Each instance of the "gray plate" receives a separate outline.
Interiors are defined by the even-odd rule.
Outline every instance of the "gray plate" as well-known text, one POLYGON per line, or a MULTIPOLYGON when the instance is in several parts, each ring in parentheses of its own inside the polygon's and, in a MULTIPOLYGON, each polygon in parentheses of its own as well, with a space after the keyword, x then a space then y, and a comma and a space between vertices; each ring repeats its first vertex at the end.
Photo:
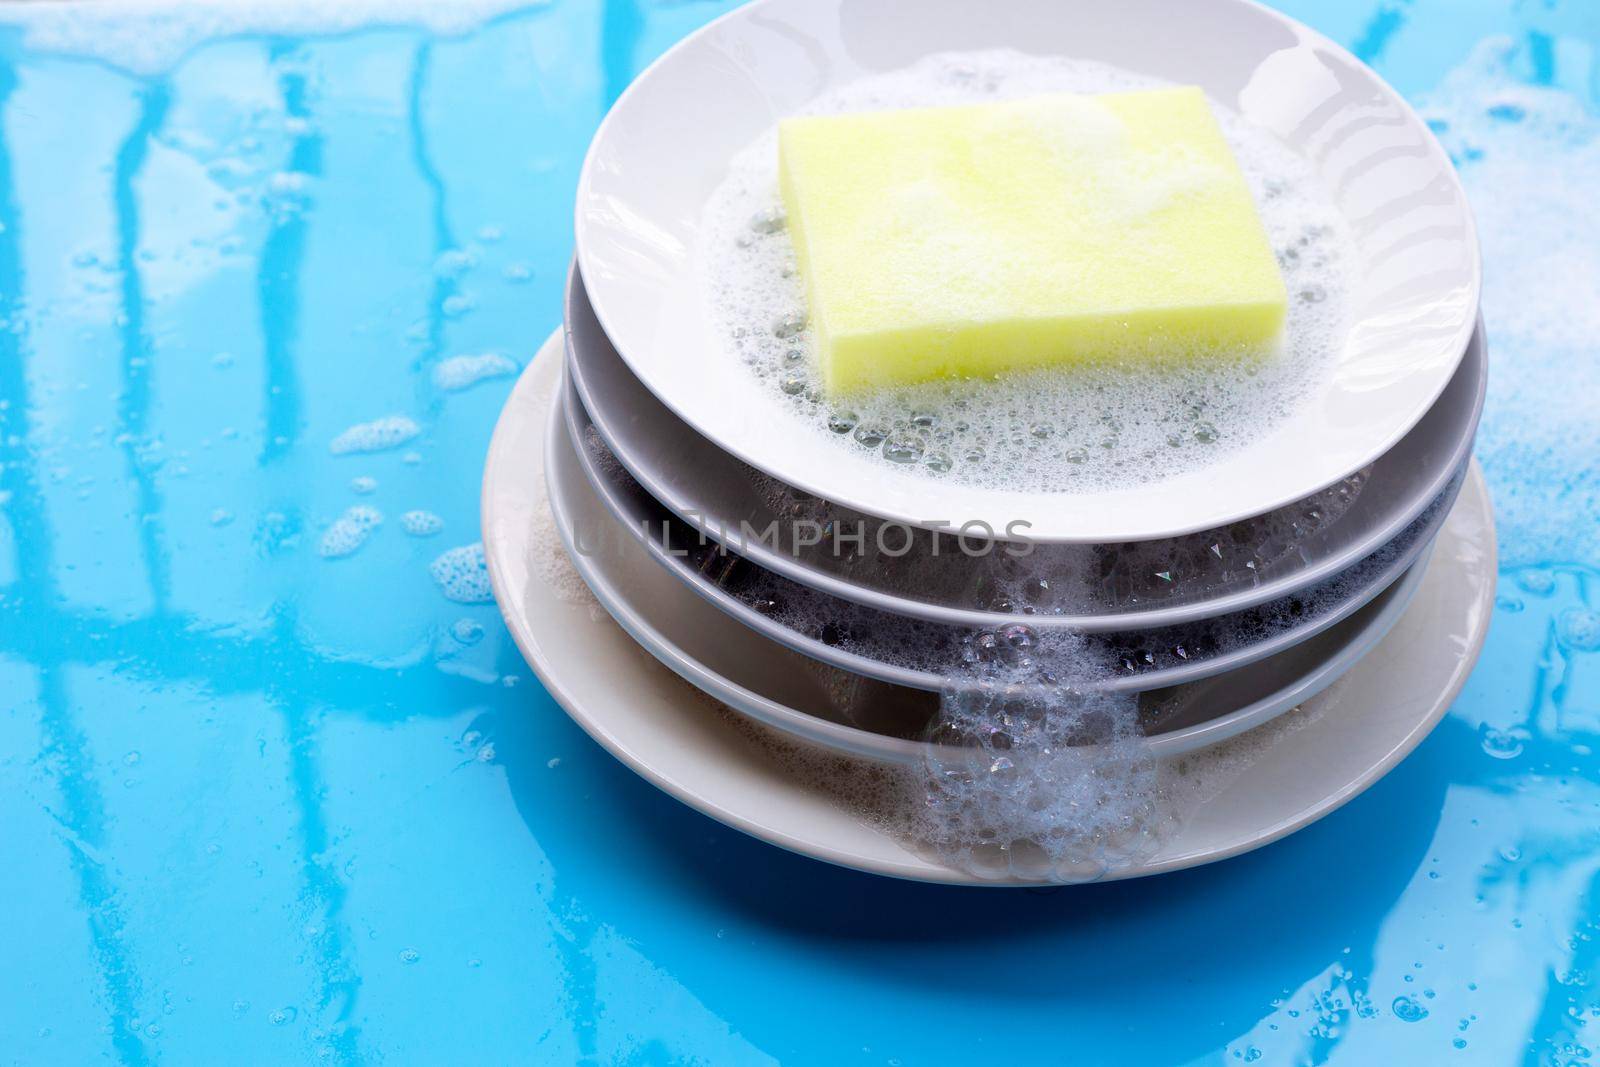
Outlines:
POLYGON ((863 523, 868 547, 876 543, 877 520, 794 491, 733 458, 682 422, 632 374, 600 328, 575 267, 569 277, 566 322, 569 375, 606 445, 637 482, 681 520, 770 571, 836 597, 902 616, 959 626, 999 627, 1008 623, 1109 632, 1159 628, 1250 608, 1305 590, 1349 568, 1399 535, 1442 491, 1466 461, 1482 408, 1488 361, 1481 324, 1452 381, 1426 416, 1389 452, 1365 472, 1269 516, 1204 533, 1134 546, 1042 545, 1034 547, 1036 565, 1048 559, 1054 581, 1051 602, 1027 614, 994 593, 1004 554, 969 558, 953 538, 914 530, 910 551, 897 559, 874 551, 859 554, 797 544, 795 521, 863 523), (740 531, 763 531, 775 520, 779 537, 770 543, 740 531))
MULTIPOLYGON (((575 566, 605 608, 641 645, 680 676, 735 710, 790 734, 838 751, 885 762, 910 763, 933 753, 924 738, 939 709, 937 694, 865 678, 811 659, 738 624, 680 582, 635 539, 622 535, 607 541, 607 552, 576 551, 570 533, 616 522, 587 479, 560 412, 554 412, 547 436, 546 465, 550 504, 575 566)), ((1186 685, 1139 693, 1140 725, 1155 755, 1174 756, 1219 742, 1265 722, 1323 691, 1380 641, 1406 609, 1427 565, 1425 559, 1349 618, 1298 645, 1231 672, 1186 685)))
MULTIPOLYGON (((565 420, 581 466, 610 514, 662 564, 704 598, 751 629, 806 656, 845 671, 905 687, 938 691, 949 685, 948 665, 959 663, 962 649, 978 629, 903 617, 833 597, 765 569, 727 550, 685 525, 635 481, 607 449, 569 379, 564 390, 565 420)), ((1300 593, 1229 615, 1145 630, 1086 634, 1086 656, 1118 666, 1091 686, 1101 691, 1135 692, 1190 683, 1253 663, 1316 636, 1353 614, 1396 581, 1431 544, 1462 484, 1465 462, 1440 495, 1393 540, 1352 567, 1300 593)), ((596 532, 573 531, 579 545, 596 532)))

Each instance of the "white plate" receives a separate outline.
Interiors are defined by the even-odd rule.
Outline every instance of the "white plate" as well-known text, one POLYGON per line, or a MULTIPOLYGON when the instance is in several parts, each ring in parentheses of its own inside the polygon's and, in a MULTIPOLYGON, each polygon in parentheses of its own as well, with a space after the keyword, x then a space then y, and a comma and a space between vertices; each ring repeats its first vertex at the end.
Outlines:
MULTIPOLYGON (((849 672, 809 657, 729 617, 677 578, 621 527, 592 487, 558 413, 552 410, 545 445, 545 475, 552 514, 571 562, 608 613, 657 659, 709 695, 760 722, 837 751, 884 762, 912 764, 931 752, 923 738, 938 705, 938 695, 849 672), (575 529, 600 533, 580 552, 571 534, 575 529)), ((1139 693, 1140 716, 1153 751, 1169 757, 1223 741, 1283 713, 1325 689, 1378 643, 1403 613, 1425 576, 1426 558, 1348 619, 1282 652, 1199 682, 1139 693)))
MULTIPOLYGON (((1177 539, 1145 543, 1144 568, 1120 562, 1112 575, 1061 596, 1067 605, 1027 614, 994 609, 993 590, 1003 577, 1004 554, 972 558, 946 543, 944 553, 933 555, 930 535, 901 558, 870 551, 874 535, 865 536, 866 552, 841 552, 824 542, 807 548, 791 537, 774 545, 738 532, 779 522, 779 531, 796 529, 781 505, 793 495, 776 493, 770 480, 698 434, 659 402, 632 373, 601 330, 574 265, 566 298, 567 377, 609 450, 639 484, 684 522, 766 569, 828 594, 884 611, 946 624, 995 628, 1011 623, 1099 632, 1157 628, 1240 610, 1295 593, 1352 566, 1403 532, 1466 463, 1482 409, 1487 379, 1487 354, 1481 322, 1453 379, 1422 420, 1367 471, 1264 517, 1177 539), (1285 526, 1306 524, 1311 508, 1323 517, 1292 541, 1282 533, 1285 526), (1219 545, 1229 546, 1225 558, 1213 555, 1219 545)), ((1074 590, 1068 575, 1099 574, 1105 546, 1069 544, 1037 546, 1029 566, 1053 568, 1053 588, 1074 590)), ((876 523, 817 499, 804 513, 815 520, 877 530, 876 523)))
MULTIPOLYGON (((488 572, 507 625, 527 661, 573 719, 626 765, 676 798, 734 828, 801 854, 870 872, 929 881, 975 884, 976 879, 909 852, 897 839, 868 825, 817 786, 792 776, 771 755, 771 744, 715 710, 702 695, 659 663, 614 622, 564 598, 542 578, 547 563, 534 555, 554 548, 531 535, 547 505, 541 472, 548 415, 557 385, 559 352, 548 345, 520 380, 500 417, 485 466, 481 518, 488 572)), ((1382 776, 1426 737, 1459 691, 1482 647, 1493 603, 1495 552, 1492 516, 1480 473, 1474 470, 1442 535, 1417 597, 1387 638, 1337 684, 1305 705, 1299 722, 1222 791, 1194 810, 1182 831, 1145 864, 1120 875, 1152 874, 1219 860, 1272 842, 1338 808, 1382 776)), ((1227 754, 1230 744, 1185 757, 1189 761, 1227 754)))
POLYGON ((711 441, 781 481, 859 511, 913 524, 977 520, 999 529, 1025 518, 1036 541, 1135 541, 1175 536, 1254 516, 1307 496, 1375 460, 1404 435, 1445 387, 1469 341, 1478 305, 1480 271, 1474 226, 1454 169, 1432 135, 1404 101, 1358 60, 1311 30, 1247 0, 1011 0, 999 5, 957 0, 923 0, 910 18, 898 0, 759 0, 708 25, 669 51, 629 86, 602 124, 582 169, 576 207, 577 256, 597 317, 634 372, 673 411, 711 441), (1354 232, 1363 264, 1346 341, 1322 388, 1281 428, 1205 467, 1148 486, 1089 494, 983 490, 891 469, 814 431, 757 383, 712 330, 700 279, 702 209, 734 153, 814 97, 869 73, 904 67, 930 53, 991 47, 1093 59, 1202 88, 1308 158, 1354 232))

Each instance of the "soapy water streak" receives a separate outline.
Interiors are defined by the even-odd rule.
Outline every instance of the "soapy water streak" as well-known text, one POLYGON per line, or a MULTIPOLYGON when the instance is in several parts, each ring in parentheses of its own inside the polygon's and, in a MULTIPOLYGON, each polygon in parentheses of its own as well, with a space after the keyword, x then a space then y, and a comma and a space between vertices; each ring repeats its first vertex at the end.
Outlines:
POLYGON ((1148 859, 1179 825, 1163 793, 1160 770, 1137 727, 1137 695, 1085 693, 1063 680, 1047 690, 1026 684, 1044 664, 1091 663, 1068 634, 1040 638, 1020 625, 1002 631, 978 660, 957 676, 942 696, 939 715, 927 738, 934 744, 918 769, 924 806, 910 828, 915 838, 947 865, 978 876, 1068 883, 1094 880, 1148 859))

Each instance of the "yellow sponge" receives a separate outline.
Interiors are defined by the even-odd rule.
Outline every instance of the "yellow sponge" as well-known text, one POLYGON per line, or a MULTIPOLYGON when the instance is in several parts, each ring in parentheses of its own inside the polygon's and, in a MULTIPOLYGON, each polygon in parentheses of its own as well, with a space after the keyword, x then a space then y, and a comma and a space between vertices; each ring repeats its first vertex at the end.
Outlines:
POLYGON ((793 118, 780 123, 780 189, 806 287, 825 388, 831 393, 1123 355, 1187 354, 1268 343, 1282 331, 1286 291, 1245 180, 1199 88, 1092 95, 1059 95, 979 105, 793 118))

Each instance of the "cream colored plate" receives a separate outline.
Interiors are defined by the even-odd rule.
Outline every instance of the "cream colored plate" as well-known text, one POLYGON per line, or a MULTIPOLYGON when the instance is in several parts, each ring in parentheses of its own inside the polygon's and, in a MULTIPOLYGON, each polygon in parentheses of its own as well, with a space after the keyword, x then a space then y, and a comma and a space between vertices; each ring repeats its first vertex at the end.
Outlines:
MULTIPOLYGON (((500 417, 487 459, 482 495, 482 529, 489 572, 500 608, 524 657, 572 718, 623 762, 666 792, 716 819, 774 844, 833 863, 887 875, 939 882, 980 884, 980 880, 917 855, 837 802, 826 789, 786 772, 772 741, 714 705, 661 664, 591 604, 564 599, 548 580, 550 554, 562 551, 557 539, 534 534, 549 523, 542 470, 549 406, 556 402, 561 353, 555 336, 524 373, 500 417)), ((1385 640, 1339 682, 1293 714, 1222 746, 1183 757, 1190 761, 1224 758, 1245 746, 1260 749, 1258 757, 1216 795, 1193 809, 1182 830, 1145 864, 1119 872, 1122 877, 1159 873, 1223 859, 1274 841, 1338 808, 1390 770, 1427 735, 1459 692, 1483 644, 1492 608, 1496 562, 1492 512, 1481 475, 1475 467, 1437 544, 1426 578, 1410 607, 1385 640)))

